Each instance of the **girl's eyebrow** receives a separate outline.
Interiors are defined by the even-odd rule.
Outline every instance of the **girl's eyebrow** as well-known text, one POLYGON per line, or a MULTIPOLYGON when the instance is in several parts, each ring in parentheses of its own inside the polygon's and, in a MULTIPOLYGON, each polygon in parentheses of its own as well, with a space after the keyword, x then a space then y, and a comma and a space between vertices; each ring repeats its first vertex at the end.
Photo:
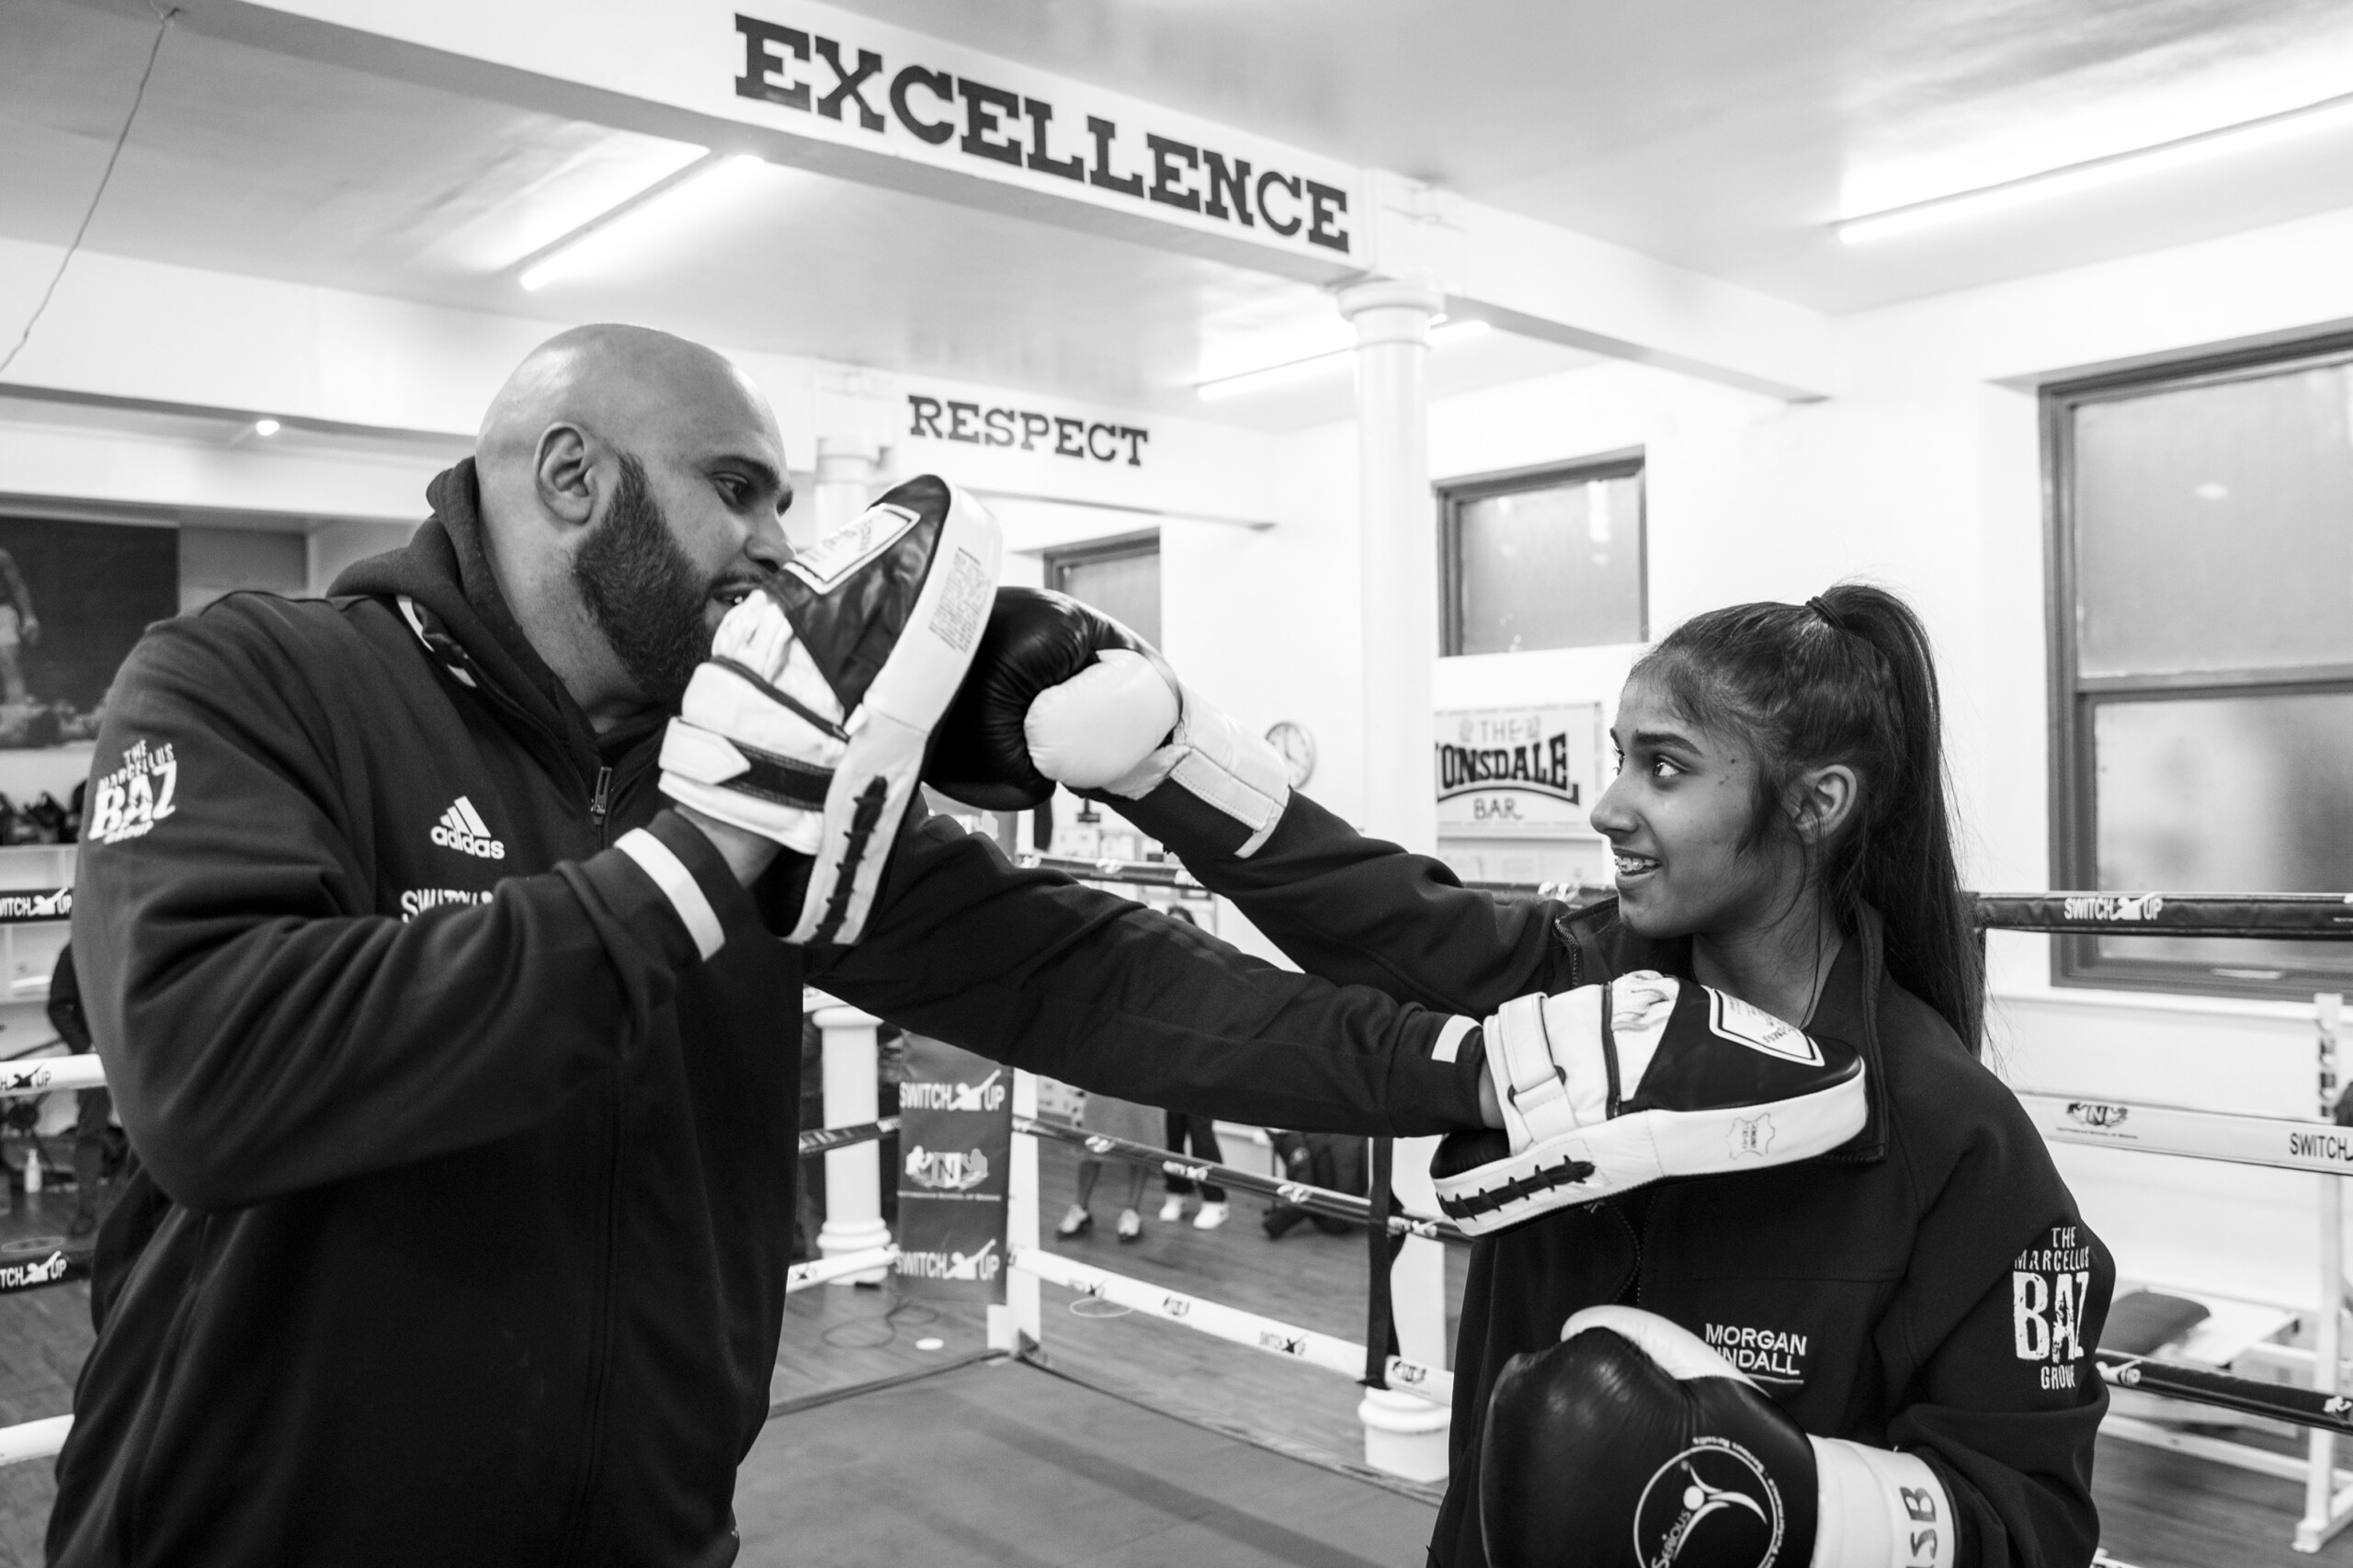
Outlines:
POLYGON ((1636 744, 1652 747, 1672 746, 1695 752, 1699 749, 1696 742, 1680 733, 1669 731, 1636 731, 1631 738, 1636 744))

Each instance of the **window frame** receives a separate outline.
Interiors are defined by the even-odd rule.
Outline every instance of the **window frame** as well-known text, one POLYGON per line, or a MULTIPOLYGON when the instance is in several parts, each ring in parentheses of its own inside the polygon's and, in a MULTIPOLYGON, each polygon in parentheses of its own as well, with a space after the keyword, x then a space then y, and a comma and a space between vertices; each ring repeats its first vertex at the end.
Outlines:
MULTIPOLYGON (((2075 512, 2074 411, 2088 403, 2251 381, 2282 373, 2353 365, 2353 334, 2346 332, 2119 370, 2043 386, 2040 394, 2045 500, 2050 854, 2052 886, 2064 891, 2097 891, 2096 710, 2105 704, 2280 695, 2353 693, 2353 665, 2313 665, 2291 674, 2274 668, 2081 676, 2075 612, 2080 577, 2075 512)), ((2287 967, 2275 978, 2220 973, 2215 966, 2177 958, 2139 958, 2123 943, 2121 956, 2100 954, 2098 936, 2069 934, 2052 937, 2050 978, 2055 986, 2306 1001, 2317 991, 2344 990, 2353 979, 2344 969, 2287 967)))
MULTIPOLYGON (((1628 478, 1637 481, 1635 516, 1636 549, 1637 644, 1650 640, 1649 610, 1646 449, 1637 447, 1574 460, 1466 476, 1435 484, 1438 513, 1438 528, 1441 657, 1495 656, 1488 654, 1465 654, 1462 646, 1466 615, 1464 574, 1461 568, 1461 514, 1465 505, 1502 495, 1543 490, 1574 483, 1628 478)), ((1566 645, 1572 647, 1628 645, 1611 643, 1566 645)), ((1557 652, 1545 648, 1523 653, 1557 652)))

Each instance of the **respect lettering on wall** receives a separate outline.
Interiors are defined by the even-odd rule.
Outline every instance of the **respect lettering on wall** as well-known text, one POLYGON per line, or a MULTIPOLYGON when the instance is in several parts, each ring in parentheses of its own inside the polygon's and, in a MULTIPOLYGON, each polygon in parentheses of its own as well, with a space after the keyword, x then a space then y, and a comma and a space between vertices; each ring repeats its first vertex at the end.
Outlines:
POLYGON ((1142 428, 1045 414, 1040 412, 909 393, 911 437, 1050 453, 1061 457, 1139 467, 1150 433, 1142 428))
POLYGON ((803 28, 737 12, 733 19, 742 48, 735 96, 827 120, 887 141, 900 137, 987 165, 1016 170, 1043 188, 1093 192, 1207 219, 1256 238, 1267 234, 1347 256, 1352 251, 1347 189, 1245 156, 1065 105, 1060 118, 1054 101, 919 62, 899 60, 803 28))

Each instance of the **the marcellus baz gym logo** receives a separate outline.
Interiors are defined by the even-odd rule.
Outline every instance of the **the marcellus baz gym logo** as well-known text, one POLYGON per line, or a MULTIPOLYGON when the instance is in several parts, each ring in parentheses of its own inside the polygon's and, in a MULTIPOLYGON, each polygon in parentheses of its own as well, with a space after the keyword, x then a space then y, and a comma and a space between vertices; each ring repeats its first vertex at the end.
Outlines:
POLYGON ((172 743, 153 746, 144 738, 134 741, 122 756, 120 764, 95 782, 84 839, 109 845, 145 835, 175 812, 178 766, 172 743))
POLYGON ((2044 1390, 2070 1390, 2077 1388, 2086 1354, 2083 1316, 2091 1288, 2092 1252, 2078 1225, 2052 1226, 2044 1241, 2018 1254, 2013 1264, 2014 1353, 2018 1360, 2037 1364, 2039 1386, 2044 1390))
POLYGON ((1699 1438, 1660 1467, 1646 1484, 1635 1510, 1633 1531, 1635 1560, 1646 1568, 1672 1568, 1688 1549, 1708 1562, 1768 1568, 1777 1561, 1787 1527, 1779 1490, 1756 1457, 1739 1443, 1713 1437, 1699 1438))

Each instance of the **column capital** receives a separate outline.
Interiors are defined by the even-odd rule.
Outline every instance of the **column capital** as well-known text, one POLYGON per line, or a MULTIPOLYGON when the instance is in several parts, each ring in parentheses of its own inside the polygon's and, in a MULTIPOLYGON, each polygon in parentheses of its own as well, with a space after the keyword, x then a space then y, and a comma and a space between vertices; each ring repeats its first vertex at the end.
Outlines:
POLYGON ((1336 301, 1343 316, 1358 323, 1360 333, 1372 324, 1358 319, 1370 312, 1416 312, 1424 318, 1418 326, 1426 330, 1429 319, 1444 312, 1444 297, 1427 281, 1410 278, 1373 278, 1349 285, 1336 291, 1336 301))

